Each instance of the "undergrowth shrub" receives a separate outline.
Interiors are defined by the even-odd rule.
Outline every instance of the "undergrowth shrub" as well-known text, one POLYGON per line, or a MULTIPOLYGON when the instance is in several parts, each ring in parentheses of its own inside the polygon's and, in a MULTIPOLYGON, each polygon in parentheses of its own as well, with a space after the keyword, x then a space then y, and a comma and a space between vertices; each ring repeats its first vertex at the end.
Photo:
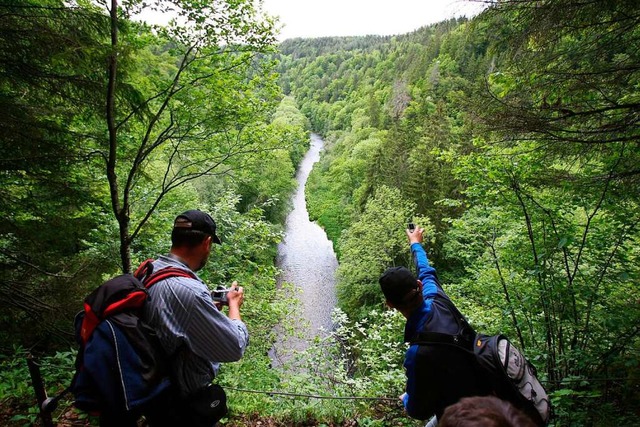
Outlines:
MULTIPOLYGON (((349 321, 349 315, 337 308, 332 315, 336 327, 322 336, 315 337, 305 350, 296 352, 276 369, 270 369, 266 366, 259 367, 263 376, 261 383, 266 387, 258 393, 229 391, 231 404, 234 409, 234 416, 247 417, 258 415, 285 423, 311 422, 315 425, 342 423, 348 420, 357 420, 359 425, 376 426, 416 426, 422 424, 407 417, 398 398, 404 391, 405 377, 402 365, 406 348, 402 341, 404 318, 395 311, 387 310, 371 310, 366 318, 356 322, 349 321)), ((245 382, 245 373, 237 372, 241 384, 258 384, 253 377, 245 382)))

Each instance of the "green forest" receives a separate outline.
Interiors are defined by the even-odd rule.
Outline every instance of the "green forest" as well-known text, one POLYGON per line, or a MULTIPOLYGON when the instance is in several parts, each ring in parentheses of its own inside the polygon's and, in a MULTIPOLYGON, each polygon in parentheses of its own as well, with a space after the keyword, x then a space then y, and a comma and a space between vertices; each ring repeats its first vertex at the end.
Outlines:
MULTIPOLYGON (((404 317, 386 308, 377 280, 387 267, 412 264, 404 232, 408 220, 427 228, 426 248, 447 293, 478 331, 506 334, 529 357, 551 397, 553 426, 634 426, 640 423, 640 7, 636 0, 495 0, 477 17, 452 19, 397 36, 334 37, 277 41, 278 22, 251 0, 0 0, 0 269, 0 425, 41 425, 26 359, 38 360, 50 397, 65 388, 73 375, 76 350, 72 322, 86 295, 106 279, 135 269, 143 260, 168 252, 171 222, 185 207, 206 210, 216 219, 223 244, 215 250, 201 276, 211 287, 236 280, 247 287, 243 314, 252 338, 241 362, 224 364, 216 381, 228 391, 230 412, 222 426, 417 426, 425 424, 407 417, 397 399, 404 389, 404 317), (309 145, 311 132, 323 137, 326 146, 307 183, 306 196, 310 216, 325 229, 338 255, 336 329, 296 356, 302 369, 286 372, 273 369, 268 354, 276 338, 275 330, 296 303, 287 285, 278 288, 275 260, 295 185, 295 172, 309 145), (173 14, 171 23, 155 27, 137 18, 143 10, 173 14)), ((58 425, 97 425, 97 419, 74 409, 70 395, 52 415, 58 425)))

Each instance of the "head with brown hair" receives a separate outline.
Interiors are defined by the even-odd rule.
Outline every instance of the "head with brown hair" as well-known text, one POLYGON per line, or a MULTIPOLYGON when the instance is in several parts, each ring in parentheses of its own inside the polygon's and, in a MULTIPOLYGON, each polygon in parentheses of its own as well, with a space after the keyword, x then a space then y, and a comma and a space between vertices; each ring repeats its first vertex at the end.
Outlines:
POLYGON ((459 402, 446 408, 441 418, 438 422, 438 427, 536 427, 536 424, 528 417, 510 403, 493 396, 476 396, 461 399, 459 402))

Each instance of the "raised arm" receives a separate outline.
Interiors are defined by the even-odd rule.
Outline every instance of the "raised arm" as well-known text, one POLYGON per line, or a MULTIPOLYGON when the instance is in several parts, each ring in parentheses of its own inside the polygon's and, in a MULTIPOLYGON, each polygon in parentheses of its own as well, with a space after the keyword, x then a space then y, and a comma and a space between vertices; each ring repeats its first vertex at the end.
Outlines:
POLYGON ((423 283, 423 297, 425 298, 434 296, 437 292, 439 288, 438 282, 436 279, 436 271, 434 267, 430 266, 426 253, 422 245, 424 229, 419 227, 418 227, 413 230, 407 229, 406 231, 417 272, 417 278, 423 283))

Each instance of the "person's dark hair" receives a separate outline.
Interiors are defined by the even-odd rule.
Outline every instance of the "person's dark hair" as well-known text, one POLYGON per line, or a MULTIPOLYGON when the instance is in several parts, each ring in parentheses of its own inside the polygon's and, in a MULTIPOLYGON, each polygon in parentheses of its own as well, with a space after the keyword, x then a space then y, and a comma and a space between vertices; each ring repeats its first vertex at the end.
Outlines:
POLYGON ((536 427, 536 425, 532 420, 510 403, 502 400, 494 396, 477 396, 463 398, 458 402, 446 408, 442 416, 438 421, 438 427, 536 427))
POLYGON ((210 235, 200 231, 194 230, 183 230, 175 228, 172 231, 171 237, 172 247, 186 247, 193 248, 201 244, 207 237, 211 237, 210 235))
POLYGON ((379 279, 379 283, 386 300, 396 308, 401 309, 409 309, 422 304, 422 298, 417 280, 413 274, 405 267, 391 267, 385 271, 379 279))

